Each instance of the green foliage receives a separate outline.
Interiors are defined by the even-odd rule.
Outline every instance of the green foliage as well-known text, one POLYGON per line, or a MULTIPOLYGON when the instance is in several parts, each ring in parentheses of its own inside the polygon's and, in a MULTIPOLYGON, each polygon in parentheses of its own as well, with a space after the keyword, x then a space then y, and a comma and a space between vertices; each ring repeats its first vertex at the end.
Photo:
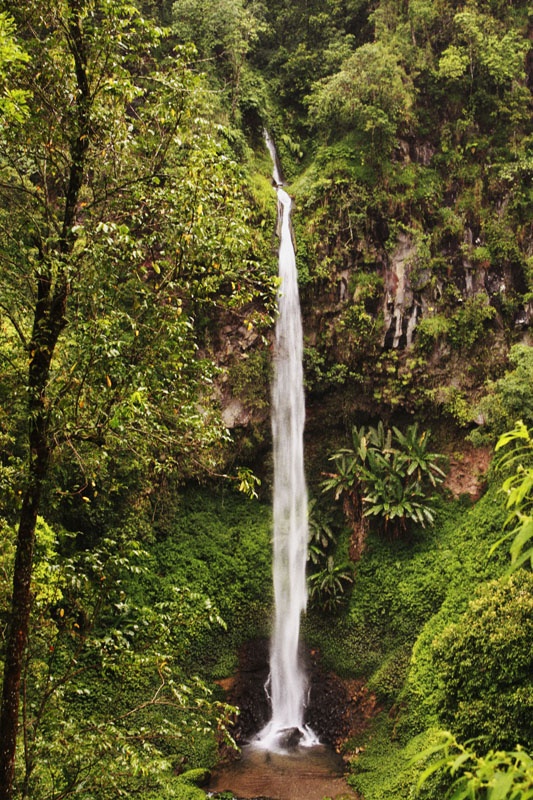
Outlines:
POLYGON ((470 351, 483 335, 486 327, 486 323, 494 317, 496 312, 494 307, 489 304, 487 298, 483 295, 477 295, 472 298, 468 298, 464 304, 453 316, 448 338, 453 347, 459 350, 470 351))
POLYGON ((215 121, 217 111, 204 81, 189 70, 189 51, 178 48, 169 59, 165 55, 171 36, 146 21, 130 4, 101 2, 102 25, 93 26, 88 9, 79 10, 91 84, 84 113, 90 132, 83 140, 85 166, 70 215, 74 218, 62 234, 67 189, 78 122, 69 99, 78 95, 67 24, 56 24, 54 14, 67 13, 62 4, 48 6, 42 22, 52 30, 44 48, 32 22, 42 11, 29 1, 13 13, 24 32, 24 46, 31 57, 13 72, 14 87, 32 90, 27 116, 1 129, 2 147, 0 190, 5 200, 0 227, 1 250, 0 271, 4 314, 0 337, 0 363, 6 396, 19 398, 6 422, 6 435, 16 438, 19 451, 24 428, 26 368, 37 282, 46 273, 51 292, 65 293, 65 314, 46 389, 50 441, 58 453, 56 479, 63 497, 76 493, 86 502, 100 503, 104 493, 128 492, 140 478, 153 485, 162 473, 187 474, 195 462, 200 473, 217 466, 228 438, 218 412, 213 383, 217 372, 211 356, 211 335, 223 306, 237 314, 246 305, 252 327, 272 323, 259 297, 274 278, 261 279, 252 264, 267 276, 271 265, 259 255, 269 248, 255 222, 246 175, 230 146, 228 130, 215 121))
POLYGON ((172 9, 175 33, 181 42, 193 42, 197 49, 202 71, 209 69, 222 84, 227 79, 230 88, 229 95, 232 117, 235 118, 236 109, 240 99, 240 85, 246 66, 246 58, 265 26, 261 18, 261 6, 247 6, 240 0, 193 1, 189 0, 175 0, 172 9), (217 64, 217 70, 208 67, 211 61, 217 64))
MULTIPOLYGON (((399 798, 414 798, 417 780, 419 773, 419 766, 413 762, 419 750, 435 740, 431 735, 424 734, 416 738, 405 748, 401 748, 396 741, 393 721, 382 713, 374 722, 372 729, 372 747, 358 741, 354 742, 356 749, 356 755, 351 757, 349 781, 350 786, 369 800, 399 800, 399 798)), ((438 795, 430 797, 435 800, 438 795)))
POLYGON ((349 499, 352 509, 362 508, 362 514, 366 517, 374 516, 380 520, 385 531, 396 535, 405 530, 408 521, 424 526, 435 522, 430 502, 430 491, 443 481, 444 473, 438 465, 440 455, 428 451, 429 435, 427 431, 420 434, 416 423, 408 427, 405 434, 396 428, 386 430, 381 422, 377 428, 353 428, 354 449, 345 449, 330 457, 338 470, 323 483, 323 491, 334 491, 336 500, 343 495, 349 499))
POLYGON ((467 76, 471 80, 489 79, 497 86, 503 86, 524 77, 524 55, 528 47, 515 30, 506 30, 490 16, 479 11, 474 6, 455 14, 454 21, 457 31, 457 44, 450 45, 442 54, 439 64, 439 73, 441 77, 454 80, 467 76))
MULTIPOLYGON (((356 583, 346 615, 341 619, 334 634, 322 629, 319 641, 322 651, 343 674, 363 674, 365 681, 385 706, 384 712, 371 722, 369 730, 346 745, 350 756, 350 784, 368 800, 394 800, 416 796, 417 781, 423 768, 417 760, 418 753, 439 743, 437 728, 447 723, 440 716, 443 705, 442 693, 447 681, 443 674, 443 663, 447 658, 445 645, 436 653, 434 649, 446 630, 450 632, 450 647, 454 646, 451 626, 457 624, 465 634, 475 626, 471 651, 457 654, 457 673, 460 669, 473 690, 477 681, 484 682, 487 669, 495 680, 507 670, 510 683, 500 685, 500 691, 512 693, 514 676, 505 653, 491 655, 490 635, 484 636, 484 626, 497 640, 499 623, 505 627, 504 590, 485 583, 506 570, 505 554, 497 551, 498 558, 487 558, 490 546, 499 539, 506 514, 499 486, 495 485, 471 508, 442 502, 438 504, 435 528, 420 538, 391 544, 374 536, 369 536, 367 548, 357 565, 356 583), (494 592, 493 614, 479 624, 463 618, 476 586, 488 605, 494 592), (479 651, 479 666, 475 660, 479 651)), ((499 641, 504 649, 507 634, 522 653, 522 670, 528 658, 528 593, 515 588, 516 607, 524 603, 522 618, 518 612, 499 641)), ((439 775, 431 776, 420 790, 420 796, 432 800, 445 796, 450 783, 439 775)), ((527 679, 523 670, 513 687, 526 700, 527 679)), ((492 694, 485 709, 477 708, 477 722, 491 717, 492 694)), ((466 717, 470 706, 468 701, 462 705, 466 717)), ((515 703, 516 716, 522 713, 515 703)), ((495 712, 495 726, 500 723, 495 712)))
POLYGON ((194 786, 182 785, 178 785, 175 790, 175 795, 176 800, 206 800, 207 796, 204 791, 194 786))
MULTIPOLYGON (((271 369, 270 357, 267 350, 253 350, 231 365, 228 372, 228 381, 232 394, 249 407, 260 412, 269 407, 269 394, 268 387, 271 369)), ((253 329, 252 321, 245 321, 249 327, 253 329)))
POLYGON ((153 572, 154 560, 129 536, 104 537, 98 547, 66 557, 59 552, 59 539, 45 523, 40 524, 34 576, 34 604, 29 653, 24 677, 23 710, 25 748, 18 765, 18 784, 24 796, 47 797, 52 793, 76 792, 81 797, 112 798, 117 791, 141 792, 159 788, 159 797, 171 797, 172 769, 213 765, 219 741, 230 740, 226 729, 233 710, 214 699, 206 683, 185 669, 188 648, 204 632, 222 624, 216 609, 205 595, 177 588, 158 602, 144 603, 139 595, 139 582, 157 585, 160 577, 153 572))
POLYGON ((451 326, 450 320, 442 314, 435 314, 421 319, 417 327, 416 339, 418 347, 425 351, 431 350, 441 341, 447 337, 451 326))
POLYGON ((383 661, 378 668, 372 675, 367 684, 367 688, 374 693, 380 702, 393 703, 399 695, 404 685, 408 670, 411 654, 411 647, 408 645, 403 645, 387 654, 383 661))
MULTIPOLYGON (((170 507, 159 520, 158 537, 168 536, 167 540, 142 546, 135 537, 146 535, 143 522, 134 511, 122 524, 120 532, 101 532, 99 544, 83 549, 84 536, 67 535, 39 519, 32 590, 34 597, 32 631, 24 681, 25 751, 20 753, 17 787, 24 787, 34 800, 49 797, 51 791, 75 791, 81 798, 111 798, 124 791, 160 800, 192 796, 192 789, 179 786, 174 774, 190 766, 203 773, 216 762, 219 744, 231 741, 226 733, 232 710, 219 701, 205 677, 212 666, 225 678, 235 668, 235 654, 242 637, 252 636, 268 617, 265 601, 270 592, 269 544, 270 510, 230 492, 226 495, 190 493, 186 502, 174 505, 175 519, 169 519, 170 507), (228 629, 211 597, 217 597, 233 630, 228 629)), ((6 602, 10 594, 14 533, 2 525, 2 547, 0 551, 0 613, 3 626, 7 616, 6 602)))
MULTIPOLYGON (((382 0, 371 5, 358 2, 342 13, 339 4, 328 6, 329 25, 322 28, 328 40, 336 29, 354 37, 348 53, 328 69, 320 61, 326 48, 311 44, 312 23, 320 14, 314 2, 289 9, 285 3, 274 4, 269 14, 271 52, 261 51, 270 69, 291 64, 301 67, 282 102, 290 98, 283 131, 299 144, 304 154, 294 186, 302 216, 297 232, 302 281, 313 333, 319 332, 308 357, 310 387, 359 391, 362 384, 387 411, 396 408, 436 412, 439 401, 431 386, 433 365, 439 365, 439 389, 453 384, 471 406, 488 375, 497 375, 514 334, 506 335, 528 301, 526 291, 532 200, 530 181, 530 96, 525 56, 530 47, 526 4, 473 3, 464 8, 450 2, 434 4, 422 0, 401 5, 382 0), (379 291, 376 302, 352 303, 350 293, 339 292, 340 277, 350 274, 349 285, 361 271, 380 277, 397 241, 398 231, 406 228, 419 233, 418 264, 407 264, 406 284, 418 309, 414 342, 423 354, 424 367, 413 372, 410 383, 385 379, 375 365, 383 349, 382 310, 392 298, 379 291), (475 357, 459 366, 458 354, 475 357), (431 353, 432 368, 427 370, 425 360, 431 353), (344 368, 340 377, 334 371, 336 364, 344 368), (320 292, 321 302, 317 308, 315 292, 320 292), (311 323, 311 310, 319 319, 311 323)), ((454 409, 462 424, 471 424, 467 409, 454 409)), ((365 401, 354 401, 360 410, 365 401)))
POLYGON ((433 657, 438 668, 441 682, 439 712, 440 722, 453 730, 461 740, 478 739, 485 750, 490 747, 507 749, 519 743, 528 748, 533 747, 533 686, 531 680, 533 669, 533 576, 522 570, 513 575, 485 584, 457 622, 446 627, 433 642, 433 657))
POLYGON ((309 568, 307 582, 312 607, 319 609, 327 613, 332 613, 339 610, 346 605, 348 599, 347 592, 353 581, 353 565, 343 557, 340 552, 338 537, 335 531, 331 516, 326 509, 319 505, 316 498, 312 498, 308 504, 308 525, 309 529, 308 556, 309 568))
POLYGON ((251 499, 258 499, 256 488, 260 486, 261 480, 248 468, 240 467, 237 471, 238 490, 247 496, 251 499))
POLYGON ((308 560, 314 565, 319 565, 325 563, 329 554, 336 544, 337 540, 333 527, 330 515, 319 505, 316 498, 311 498, 308 504, 308 527, 309 531, 308 552, 308 560))
POLYGON ((304 352, 305 378, 306 387, 309 391, 320 392, 324 392, 332 387, 341 386, 346 382, 348 371, 347 365, 337 363, 330 365, 327 363, 326 356, 316 347, 305 347, 304 352))
POLYGON ((173 777, 167 780, 158 790, 142 795, 144 800, 206 800, 207 796, 205 792, 198 787, 181 780, 182 776, 180 776, 176 779, 173 777))
POLYGON ((199 768, 201 769, 189 770, 182 773, 179 777, 179 782, 194 785, 200 787, 208 782, 210 775, 209 771, 204 768, 199 768))
POLYGON ((496 452, 513 445, 506 453, 501 453, 495 467, 506 475, 512 470, 512 474, 507 476, 502 485, 502 490, 507 496, 507 509, 511 512, 505 525, 512 528, 503 540, 512 538, 510 550, 512 569, 516 570, 523 565, 533 566, 533 547, 531 543, 533 536, 533 438, 531 432, 522 421, 518 421, 513 430, 502 435, 496 446, 496 452))
POLYGON ((487 383, 486 394, 479 403, 477 407, 477 412, 485 421, 478 435, 478 439, 483 436, 492 441, 497 437, 512 429, 517 420, 522 420, 527 427, 533 427, 533 406, 530 388, 533 377, 533 352, 531 347, 523 344, 515 344, 511 349, 509 355, 509 368, 504 376, 495 381, 487 383))
POLYGON ((3 10, 0 15, 0 122, 5 125, 10 121, 21 122, 28 113, 27 103, 30 93, 26 90, 12 87, 10 78, 14 72, 29 60, 29 55, 16 40, 16 30, 13 18, 3 10))
POLYGON ((475 506, 465 512, 463 507, 452 531, 441 531, 435 564, 436 568, 442 570, 443 583, 438 607, 419 629, 402 698, 408 712, 400 715, 397 728, 403 740, 439 723, 441 679, 441 667, 438 659, 434 657, 433 643, 447 627, 458 622, 466 610, 474 588, 504 572, 506 564, 505 554, 498 550, 492 558, 488 556, 491 546, 500 539, 506 513, 499 487, 495 486, 481 498, 475 506))
MULTIPOLYGON (((11 524, 16 515, 26 453, 26 373, 36 289, 64 274, 69 288, 67 319, 52 366, 46 404, 54 453, 47 506, 81 535, 75 540, 39 521, 37 536, 34 617, 27 676, 28 762, 21 767, 36 798, 79 787, 102 800, 123 793, 167 800, 189 790, 173 779, 184 764, 207 765, 215 758, 217 718, 225 726, 225 711, 215 707, 203 681, 210 670, 224 677, 234 667, 236 646, 264 625, 269 586, 268 510, 256 504, 251 511, 227 495, 195 496, 175 507, 176 480, 219 472, 228 436, 219 419, 212 353, 229 316, 260 331, 271 324, 272 273, 269 237, 274 206, 268 181, 249 182, 236 157, 247 149, 241 131, 218 124, 229 117, 257 139, 267 106, 284 103, 278 138, 291 175, 305 168, 297 188, 300 219, 295 214, 302 287, 317 313, 318 340, 306 352, 309 385, 315 392, 365 388, 365 397, 391 408, 424 404, 428 356, 468 358, 445 397, 445 409, 467 423, 470 396, 485 378, 482 346, 488 332, 510 320, 527 283, 525 254, 530 251, 531 189, 530 95, 524 72, 528 25, 526 4, 484 0, 472 4, 380 1, 243 3, 239 0, 174 4, 172 36, 154 28, 128 3, 6 2, 16 22, 0 14, 1 218, 0 436, 2 505, 11 524), (382 351, 383 268, 404 226, 421 232, 419 262, 409 266, 432 310, 418 322, 416 358, 382 351), (71 142, 77 134, 77 93, 68 41, 67 5, 82 14, 91 84, 90 137, 84 184, 66 238, 61 239, 71 142), (506 292, 482 290, 462 304, 465 275, 488 285, 501 269, 506 292), (343 301, 337 294, 340 272, 351 275, 343 301), (123 520, 123 536, 110 531, 111 520, 123 520), (177 40, 196 42, 171 54, 177 40)), ((487 561, 486 548, 502 537, 504 505, 490 494, 473 511, 458 510, 453 522, 430 494, 442 476, 414 458, 406 460, 395 429, 362 457, 360 437, 338 457, 335 490, 351 521, 363 527, 368 513, 390 530, 415 521, 409 540, 391 543, 370 534, 357 570, 356 593, 342 577, 349 533, 335 531, 326 516, 312 527, 311 553, 320 568, 314 581, 328 603, 343 599, 335 627, 310 610, 327 660, 345 675, 364 674, 383 703, 401 703, 404 715, 384 722, 379 744, 357 777, 366 799, 409 797, 417 780, 400 744, 389 742, 438 721, 442 668, 433 651, 451 624, 461 625, 471 587, 504 569, 500 549, 487 561), (403 678, 414 641, 408 688, 402 697, 403 678), (420 536, 417 527, 435 517, 436 527, 420 536)), ((494 434, 510 429, 518 417, 529 425, 530 347, 511 353, 512 371, 493 387, 484 412, 494 434)), ((521 504, 531 487, 527 463, 506 485, 516 564, 529 553, 529 509, 521 504)), ((249 357, 231 367, 230 382, 250 405, 264 401, 267 356, 248 349, 249 357)), ((2 521, 2 628, 7 616, 14 534, 2 521)), ((250 494, 257 490, 253 474, 246 468, 237 477, 250 494)), ((141 4, 170 19, 170 1, 141 4)), ((496 350, 486 349, 493 376, 496 350)), ((472 705, 476 725, 486 713, 472 705)))
MULTIPOLYGON (((236 652, 244 640, 260 635, 267 635, 268 607, 271 596, 271 548, 270 543, 271 509, 260 503, 248 500, 236 494, 213 491, 196 492, 190 487, 176 504, 168 506, 156 526, 158 540, 150 548, 159 576, 157 584, 150 583, 146 588, 145 602, 160 603, 173 595, 175 586, 189 586, 202 596, 214 598, 225 628, 221 629, 216 624, 199 632, 187 647, 187 662, 194 671, 226 678, 235 667, 236 652)), ((186 626, 184 620, 181 624, 182 631, 186 626)))
MULTIPOLYGON (((313 618, 311 641, 316 640, 329 667, 346 677, 361 676, 374 682, 374 674, 384 670, 383 679, 376 679, 386 692, 391 692, 403 669, 403 657, 410 650, 424 624, 439 611, 455 573, 459 568, 459 562, 453 551, 455 536, 460 537, 460 550, 473 560, 472 575, 477 575, 479 552, 473 550, 473 541, 461 538, 463 509, 447 507, 439 503, 436 526, 421 536, 414 535, 408 540, 390 541, 370 531, 367 538, 367 546, 357 563, 353 590, 350 594, 348 606, 337 620, 334 628, 313 618)), ((348 546, 348 532, 344 531, 339 537, 340 553, 348 546)))
POLYGON ((311 599, 323 610, 331 613, 346 603, 346 595, 347 585, 353 583, 353 566, 348 563, 341 563, 335 564, 333 556, 329 556, 323 569, 312 573, 308 578, 309 592, 311 599))
POLYGON ((406 126, 411 118, 409 114, 412 104, 412 87, 410 79, 394 52, 381 42, 363 44, 343 65, 338 73, 318 83, 311 94, 309 104, 311 121, 328 134, 333 131, 355 130, 361 134, 361 142, 366 136, 371 145, 382 153, 390 150, 393 145, 401 124, 406 126))
POLYGON ((423 787, 435 773, 446 771, 453 782, 443 796, 449 800, 526 800, 533 796, 533 758, 519 746, 513 751, 490 750, 484 755, 480 756, 469 746, 462 745, 450 732, 441 732, 439 741, 419 754, 417 760, 431 760, 418 779, 418 790, 423 787))

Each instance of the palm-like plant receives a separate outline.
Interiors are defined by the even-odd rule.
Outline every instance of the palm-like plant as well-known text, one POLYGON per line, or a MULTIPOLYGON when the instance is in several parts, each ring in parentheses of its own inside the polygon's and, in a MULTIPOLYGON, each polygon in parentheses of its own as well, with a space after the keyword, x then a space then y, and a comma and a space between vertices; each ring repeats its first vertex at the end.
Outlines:
POLYGON ((353 569, 350 563, 335 564, 333 556, 329 556, 323 569, 311 575, 308 580, 309 592, 311 598, 318 602, 323 610, 332 612, 337 609, 345 602, 347 585, 353 583, 353 569))
POLYGON ((407 466, 406 474, 415 476, 418 482, 423 483, 427 480, 434 488, 445 479, 445 474, 437 463, 441 456, 428 450, 430 435, 429 431, 418 432, 418 422, 413 425, 409 426, 404 435, 398 428, 393 427, 394 434, 400 447, 399 456, 407 466))
POLYGON ((353 566, 345 561, 339 564, 335 564, 334 553, 337 542, 337 538, 334 531, 329 514, 319 505, 316 498, 312 498, 308 505, 308 518, 309 534, 308 559, 310 566, 310 573, 308 577, 308 587, 311 600, 325 611, 333 612, 343 604, 346 598, 346 592, 352 581, 353 566))
POLYGON ((308 551, 308 560, 315 566, 319 565, 325 561, 329 552, 336 545, 336 537, 334 532, 328 515, 318 504, 316 498, 311 498, 308 504, 308 526, 309 530, 308 551))
POLYGON ((445 478, 445 474, 439 465, 442 456, 429 450, 429 431, 419 432, 417 423, 408 427, 405 433, 395 427, 386 429, 381 421, 376 428, 353 428, 352 435, 354 449, 342 449, 331 457, 338 471, 329 474, 323 484, 323 491, 334 491, 336 499, 343 498, 344 510, 354 529, 364 533, 364 518, 373 517, 380 519, 384 531, 397 535, 405 531, 409 522, 421 525, 433 524, 434 520, 431 498, 433 491, 445 478))

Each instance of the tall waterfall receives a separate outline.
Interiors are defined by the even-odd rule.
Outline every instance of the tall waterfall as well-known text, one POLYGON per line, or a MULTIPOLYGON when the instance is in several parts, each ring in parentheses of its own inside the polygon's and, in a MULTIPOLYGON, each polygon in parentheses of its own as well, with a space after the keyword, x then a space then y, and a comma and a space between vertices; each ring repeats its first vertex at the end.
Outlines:
POLYGON ((290 224, 291 197, 282 189, 275 149, 269 137, 264 135, 274 163, 273 177, 277 190, 280 239, 279 254, 280 288, 278 298, 278 317, 276 325, 273 385, 272 390, 272 422, 274 477, 273 496, 273 574, 275 609, 274 627, 271 643, 269 688, 273 718, 258 736, 257 744, 269 749, 281 748, 288 735, 292 735, 292 742, 308 745, 317 743, 314 735, 303 723, 308 681, 299 659, 299 637, 301 616, 307 603, 306 570, 308 536, 307 513, 307 493, 304 470, 303 443, 305 412, 302 357, 303 353, 303 335, 298 291, 296 263, 290 224))

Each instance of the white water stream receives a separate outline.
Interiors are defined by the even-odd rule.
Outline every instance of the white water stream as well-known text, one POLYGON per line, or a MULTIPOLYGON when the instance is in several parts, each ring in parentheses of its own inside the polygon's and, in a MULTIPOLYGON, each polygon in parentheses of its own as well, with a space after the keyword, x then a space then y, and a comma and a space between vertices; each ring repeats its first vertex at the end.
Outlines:
POLYGON ((287 737, 292 731, 292 740, 305 747, 319 743, 312 731, 304 725, 304 714, 307 691, 307 679, 299 658, 299 640, 301 616, 307 604, 306 571, 308 535, 307 512, 307 493, 304 469, 303 436, 305 417, 302 358, 303 354, 303 336, 297 280, 296 262, 290 224, 291 198, 282 188, 274 145, 265 134, 274 165, 273 177, 278 195, 278 217, 280 225, 279 268, 280 286, 278 302, 272 395, 272 420, 274 475, 273 500, 273 572, 275 611, 270 657, 270 674, 268 688, 272 706, 272 719, 258 735, 255 744, 268 750, 285 750, 287 737))

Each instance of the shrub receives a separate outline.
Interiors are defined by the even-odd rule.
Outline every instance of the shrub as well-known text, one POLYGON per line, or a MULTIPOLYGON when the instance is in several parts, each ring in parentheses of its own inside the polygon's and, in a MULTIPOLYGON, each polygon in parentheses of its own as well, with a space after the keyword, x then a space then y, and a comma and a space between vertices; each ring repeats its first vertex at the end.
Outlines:
POLYGON ((476 431, 472 434, 472 439, 485 437, 493 439, 511 429, 517 420, 521 419, 527 427, 533 427, 533 395, 531 391, 531 387, 533 380, 533 348, 523 344, 516 344, 511 349, 509 355, 510 370, 499 380, 489 383, 487 387, 487 394, 480 402, 477 409, 477 415, 484 419, 484 424, 480 432, 476 431))
POLYGON ((380 701, 390 702, 394 702, 402 688, 406 678, 411 652, 411 648, 404 645, 396 650, 392 651, 384 660, 368 682, 368 689, 375 694, 380 701))
POLYGON ((437 662, 441 678, 440 697, 441 702, 440 715, 442 723, 452 728, 462 740, 479 738, 485 747, 512 748, 518 743, 527 746, 533 746, 533 685, 531 679, 533 672, 533 575, 521 569, 510 577, 505 577, 486 583, 457 623, 447 626, 433 643, 433 658, 437 662))
POLYGON ((308 580, 310 597, 326 612, 333 612, 346 602, 346 590, 349 584, 353 584, 353 569, 350 563, 335 564, 333 556, 329 556, 324 568, 310 575, 308 580))
POLYGON ((418 347, 425 352, 433 348, 440 340, 445 339, 449 332, 451 325, 450 320, 441 314, 436 314, 422 318, 418 324, 416 334, 416 339, 418 347))
POLYGON ((457 310, 452 319, 452 325, 448 335, 448 339, 453 347, 458 350, 469 351, 481 338, 485 334, 487 323, 494 318, 496 311, 494 307, 488 304, 486 295, 480 294, 470 298, 457 310))

